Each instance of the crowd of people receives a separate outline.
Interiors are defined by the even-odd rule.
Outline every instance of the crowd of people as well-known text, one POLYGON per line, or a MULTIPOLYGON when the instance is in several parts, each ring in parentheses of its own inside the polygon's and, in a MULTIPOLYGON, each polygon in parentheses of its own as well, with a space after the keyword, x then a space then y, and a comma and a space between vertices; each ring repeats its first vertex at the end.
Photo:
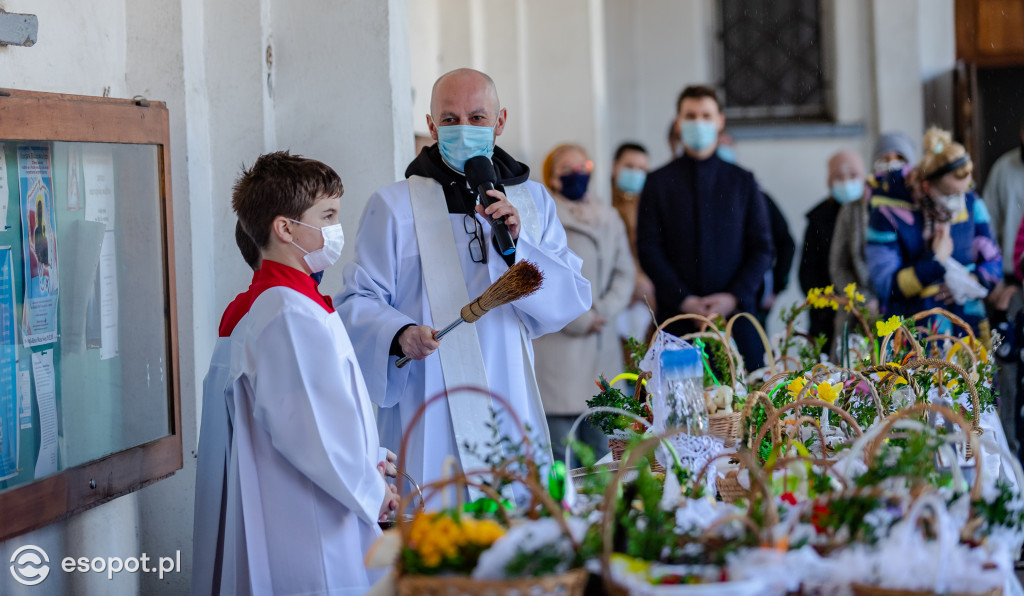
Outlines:
MULTIPOLYGON (((238 247, 254 272, 252 284, 226 309, 206 382, 197 479, 194 592, 362 593, 378 576, 360 564, 382 517, 393 515, 399 496, 387 479, 402 470, 426 485, 443 477, 448 459, 469 470, 483 463, 474 448, 493 443, 493 431, 515 438, 527 427, 547 446, 560 447, 594 390, 594 378, 624 370, 623 338, 649 336, 652 325, 681 313, 711 316, 748 312, 763 320, 788 282, 796 248, 783 215, 752 174, 736 164, 721 104, 712 88, 692 85, 681 92, 668 136, 674 159, 653 170, 645 147, 625 142, 614 152, 611 204, 595 194, 587 148, 567 142, 550 150, 537 174, 496 144, 509 118, 488 75, 463 68, 443 75, 433 86, 427 123, 431 134, 401 180, 382 186, 367 202, 354 239, 357 256, 343 270, 345 289, 333 299, 318 292, 319 276, 340 257, 345 235, 338 221, 344 191, 339 174, 321 162, 279 152, 262 156, 238 178, 233 197, 238 247), (438 332, 514 265, 529 260, 544 274, 540 291, 493 310, 441 339, 438 332), (492 185, 471 184, 467 173, 484 156, 494 168, 492 185), (499 402, 481 398, 466 386, 501 396, 510 416, 494 418, 499 402), (497 237, 507 231, 513 247, 507 251, 497 237)), ((918 160, 912 140, 898 132, 880 137, 869 172, 855 151, 840 151, 827 162, 827 198, 810 211, 799 274, 804 289, 855 283, 873 312, 907 314, 940 304, 984 331, 988 301, 1006 312, 1024 245, 1018 231, 1024 211, 1024 127, 1021 150, 999 161, 988 180, 987 205, 973 192, 971 157, 946 131, 928 130, 918 160)), ((739 323, 732 334, 748 370, 761 366, 764 348, 752 324, 739 323)), ((830 311, 816 311, 810 332, 834 339, 844 322, 830 311)), ((605 438, 584 424, 576 434, 600 452, 605 438)), ((695 330, 690 320, 668 328, 677 335, 695 330)))
MULTIPOLYGON (((612 203, 622 218, 634 268, 618 256, 627 250, 607 211, 586 189, 589 161, 583 147, 561 144, 545 160, 544 180, 559 207, 559 216, 568 231, 580 225, 581 213, 602 224, 585 232, 569 233, 569 248, 586 255, 583 272, 595 291, 592 309, 554 337, 535 341, 546 350, 537 368, 553 438, 563 437, 564 422, 583 412, 590 387, 574 380, 614 374, 624 367, 607 344, 615 338, 603 324, 618 317, 619 339, 650 337, 650 326, 681 313, 729 317, 738 312, 754 314, 763 325, 777 295, 787 287, 796 247, 780 209, 751 173, 736 165, 732 137, 725 129, 725 118, 714 89, 692 85, 681 92, 667 137, 673 160, 652 172, 643 146, 633 143, 621 144, 614 157, 612 203), (635 274, 631 300, 624 300, 626 279, 635 274), (647 301, 654 310, 654 322, 640 306, 647 301)), ((913 140, 903 132, 884 133, 876 141, 869 169, 856 151, 843 149, 828 158, 825 186, 828 195, 808 212, 798 277, 802 291, 832 287, 838 294, 853 283, 870 314, 907 316, 939 306, 964 319, 986 341, 992 325, 1003 323, 1003 335, 1013 335, 1011 299, 1018 294, 1024 248, 1024 122, 1021 147, 1000 158, 989 177, 984 200, 975 192, 972 158, 948 131, 932 128, 924 135, 920 159, 913 140)), ((850 312, 815 308, 809 312, 809 337, 824 339, 823 353, 837 359, 850 312)), ((749 371, 763 364, 763 345, 752 326, 740 319, 733 337, 749 371)), ((927 322, 938 334, 958 334, 950 320, 935 316, 927 322)), ((695 331, 696 322, 686 321, 668 327, 676 335, 695 331)), ((1012 438, 1015 407, 1005 406, 1004 421, 1012 438)), ((601 437, 589 436, 582 435, 600 453, 601 437)))

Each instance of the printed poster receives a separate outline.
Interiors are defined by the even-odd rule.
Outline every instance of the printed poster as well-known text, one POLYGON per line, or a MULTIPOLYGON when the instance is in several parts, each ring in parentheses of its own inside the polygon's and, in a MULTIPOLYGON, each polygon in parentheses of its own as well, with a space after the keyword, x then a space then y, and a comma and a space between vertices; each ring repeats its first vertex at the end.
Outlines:
POLYGON ((57 240, 55 219, 50 148, 46 145, 18 145, 18 162, 23 238, 25 293, 23 312, 23 342, 26 347, 39 346, 55 342, 57 337, 58 277, 57 240))
POLYGON ((16 328, 13 261, 10 247, 0 247, 0 482, 18 474, 20 428, 19 424, 19 408, 17 387, 16 328))

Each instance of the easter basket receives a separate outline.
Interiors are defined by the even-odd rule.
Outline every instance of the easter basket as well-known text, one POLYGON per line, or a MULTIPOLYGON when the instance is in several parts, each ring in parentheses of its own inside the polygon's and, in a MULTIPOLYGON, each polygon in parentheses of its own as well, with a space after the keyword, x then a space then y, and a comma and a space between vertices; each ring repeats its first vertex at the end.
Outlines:
MULTIPOLYGON (((585 568, 568 569, 564 572, 528 577, 501 579, 480 579, 457 573, 427 574, 407 572, 402 558, 396 564, 395 593, 401 596, 583 596, 589 575, 585 568)), ((536 463, 530 452, 533 447, 520 421, 505 399, 488 391, 473 387, 462 387, 451 390, 474 392, 493 400, 502 406, 522 433, 527 473, 515 472, 507 461, 491 469, 452 473, 447 477, 425 485, 421 490, 427 501, 434 495, 453 488, 457 496, 456 518, 463 507, 462 501, 468 488, 472 486, 497 503, 496 513, 505 527, 512 527, 518 522, 511 518, 506 507, 501 505, 504 498, 487 482, 479 478, 486 477, 492 482, 499 479, 513 480, 525 487, 530 501, 525 510, 529 513, 544 510, 555 520, 574 551, 578 552, 579 546, 572 534, 560 507, 535 479, 536 463)), ((447 397, 448 392, 442 392, 429 399, 420 407, 407 427, 401 449, 400 462, 404 459, 409 434, 430 404, 447 397)), ((415 518, 411 523, 399 524, 396 529, 403 549, 412 545, 416 524, 415 518)), ((397 516, 402 520, 406 508, 414 497, 413 493, 402 498, 397 516)))
MULTIPOLYGON (((711 319, 700 315, 692 314, 680 314, 664 320, 654 331, 648 345, 654 346, 659 333, 663 331, 670 325, 677 322, 686 320, 693 321, 702 326, 704 330, 684 335, 680 339, 685 341, 702 340, 710 340, 720 342, 728 355, 729 376, 732 382, 728 388, 732 394, 729 399, 734 399, 738 384, 737 372, 740 368, 738 355, 731 340, 731 329, 736 317, 730 320, 725 332, 721 331, 711 319)), ((740 428, 742 417, 741 412, 728 411, 722 412, 708 413, 708 434, 722 439, 726 447, 731 447, 735 445, 740 435, 740 428)), ((762 336, 764 331, 758 329, 762 336)))
MULTIPOLYGON (((630 565, 629 559, 613 553, 617 525, 621 523, 614 512, 619 504, 620 494, 628 494, 621 486, 628 468, 646 452, 654 449, 660 442, 670 440, 672 435, 680 433, 683 429, 675 429, 656 437, 647 438, 628 454, 625 466, 621 466, 605 490, 601 530, 603 546, 601 556, 604 593, 613 596, 690 596, 719 595, 752 596, 764 593, 765 585, 762 581, 741 580, 723 581, 720 576, 710 583, 663 585, 650 584, 620 572, 630 565)), ((777 513, 766 498, 763 524, 757 524, 749 514, 728 514, 716 519, 702 531, 696 541, 710 549, 719 549, 727 546, 727 540, 717 532, 727 523, 736 522, 763 544, 771 544, 771 528, 778 523, 777 513)), ((766 496, 768 492, 759 469, 746 453, 736 454, 748 462, 752 469, 751 477, 757 488, 766 496)), ((719 455, 702 467, 696 478, 695 485, 700 487, 704 475, 712 469, 714 460, 727 455, 719 455)))

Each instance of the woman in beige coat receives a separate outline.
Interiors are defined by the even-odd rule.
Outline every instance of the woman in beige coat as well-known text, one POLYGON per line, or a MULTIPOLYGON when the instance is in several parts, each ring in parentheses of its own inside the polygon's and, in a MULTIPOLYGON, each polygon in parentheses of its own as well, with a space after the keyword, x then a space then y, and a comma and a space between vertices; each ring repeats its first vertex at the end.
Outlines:
MULTIPOLYGON (((558 333, 546 335, 534 341, 536 373, 547 416, 553 448, 561 448, 576 417, 586 409, 586 401, 598 392, 594 382, 600 374, 611 378, 625 369, 615 322, 616 316, 627 307, 633 294, 636 274, 624 223, 615 209, 587 193, 592 163, 579 145, 559 145, 546 157, 542 170, 545 183, 555 199, 559 219, 565 228, 569 248, 583 260, 582 273, 590 282, 593 294, 593 307, 558 333)), ((604 436, 600 430, 585 423, 577 431, 576 436, 592 447, 599 457, 607 448, 604 436)))

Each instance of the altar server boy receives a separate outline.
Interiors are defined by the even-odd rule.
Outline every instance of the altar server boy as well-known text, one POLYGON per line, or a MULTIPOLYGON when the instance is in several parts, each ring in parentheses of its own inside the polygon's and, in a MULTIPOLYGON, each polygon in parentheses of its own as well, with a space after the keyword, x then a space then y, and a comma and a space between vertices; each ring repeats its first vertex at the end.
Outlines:
POLYGON ((262 155, 236 182, 231 203, 241 225, 260 250, 262 261, 248 290, 235 298, 222 317, 219 335, 230 338, 229 390, 225 394, 232 427, 220 592, 228 594, 363 594, 377 577, 363 566, 364 553, 380 533, 377 521, 397 507, 397 495, 384 479, 381 465, 386 461, 386 451, 380 448, 371 403, 349 337, 329 297, 320 294, 313 276, 339 259, 345 237, 338 221, 343 185, 337 174, 323 163, 282 152, 262 155))

